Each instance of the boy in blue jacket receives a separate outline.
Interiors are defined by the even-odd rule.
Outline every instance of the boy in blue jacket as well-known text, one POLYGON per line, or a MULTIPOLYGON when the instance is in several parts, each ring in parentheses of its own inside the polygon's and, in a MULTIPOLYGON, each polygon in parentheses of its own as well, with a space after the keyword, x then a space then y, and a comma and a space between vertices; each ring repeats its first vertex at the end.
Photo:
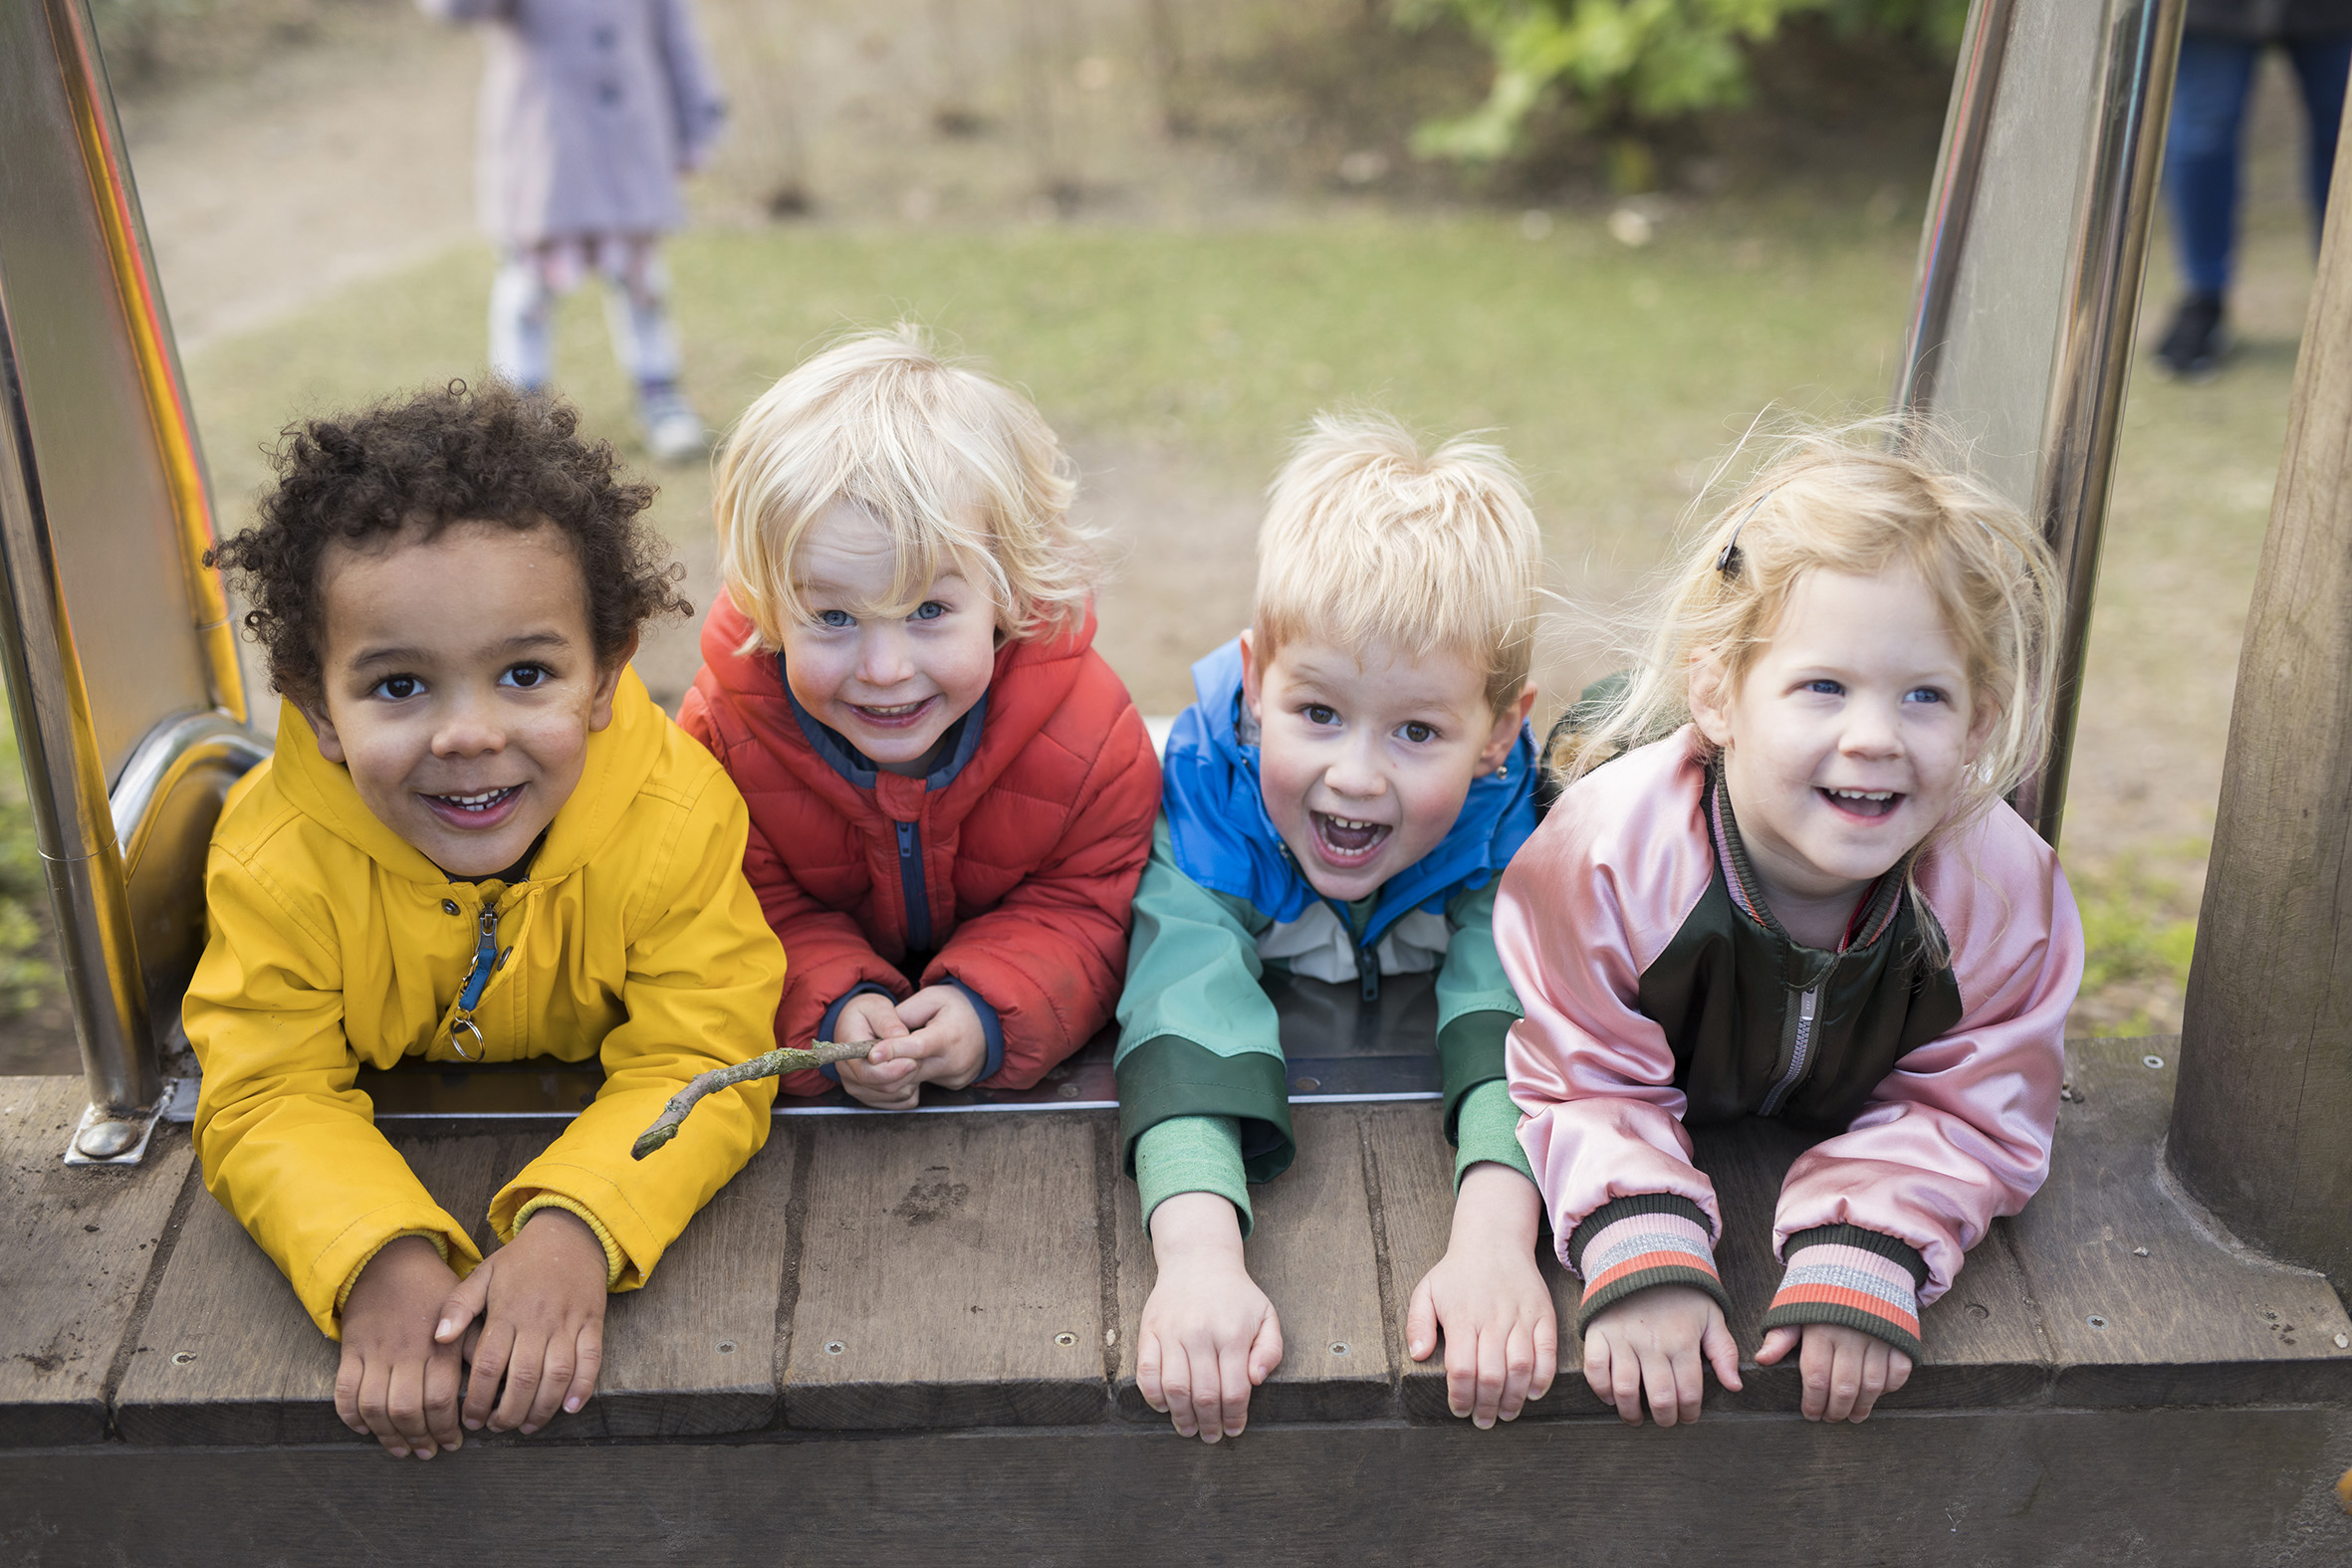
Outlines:
POLYGON ((1504 1080, 1504 1039, 1521 1012, 1490 932, 1498 875, 1536 823, 1529 668, 1540 540, 1521 483, 1498 448, 1457 440, 1426 456, 1392 420, 1320 418, 1276 481, 1262 532, 1253 627, 1194 666, 1198 702, 1177 719, 1165 753, 1162 815, 1137 896, 1116 1062, 1125 1168, 1135 1176, 1159 1270, 1138 1331, 1138 1388, 1184 1434, 1212 1443, 1245 1429, 1250 1393, 1282 1360, 1280 1318, 1244 1263, 1251 1184, 1279 1176, 1294 1152, 1277 1011, 1259 982, 1268 966, 1376 993, 1382 976, 1435 971, 1447 1133, 1457 1146, 1457 1202, 1449 1252, 1414 1291, 1404 1337, 1415 1360, 1428 1358, 1443 1330, 1451 1408, 1486 1428, 1545 1392, 1555 1367, 1555 1314, 1533 1258, 1540 1207, 1504 1080))

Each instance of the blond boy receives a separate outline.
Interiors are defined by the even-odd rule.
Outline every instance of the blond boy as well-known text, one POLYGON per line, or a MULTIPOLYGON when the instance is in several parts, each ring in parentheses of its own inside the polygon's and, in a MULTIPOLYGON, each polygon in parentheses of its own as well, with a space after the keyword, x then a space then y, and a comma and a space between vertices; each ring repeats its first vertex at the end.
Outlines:
POLYGON ((1267 967, 1377 992, 1384 976, 1435 971, 1448 1134, 1457 1146, 1457 1205, 1449 1252, 1414 1291, 1405 1329, 1409 1351, 1425 1360, 1444 1331, 1451 1408, 1487 1427, 1548 1388, 1556 1352, 1553 1310, 1533 1259, 1539 1205, 1504 1082, 1504 1040, 1521 1009, 1497 957, 1490 927, 1498 874, 1536 824, 1529 668, 1540 544, 1521 483, 1498 448, 1458 439, 1425 456, 1404 429, 1381 417, 1320 418, 1277 479, 1261 534, 1253 626, 1194 666, 1198 702, 1179 717, 1166 749, 1161 820, 1138 892, 1117 1061, 1124 1163, 1136 1180, 1160 1271, 1138 1334, 1138 1386, 1180 1433, 1212 1443, 1244 1430, 1250 1393, 1282 1360, 1279 1314, 1245 1267, 1250 1184, 1277 1177, 1294 1158, 1285 1062, 1276 1011, 1260 984, 1267 967))

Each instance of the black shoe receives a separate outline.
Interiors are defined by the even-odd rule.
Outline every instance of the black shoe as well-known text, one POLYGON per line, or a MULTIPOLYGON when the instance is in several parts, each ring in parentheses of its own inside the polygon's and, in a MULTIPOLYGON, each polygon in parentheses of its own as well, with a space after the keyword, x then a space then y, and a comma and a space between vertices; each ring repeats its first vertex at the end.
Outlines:
POLYGON ((2224 304, 2220 295, 2192 294, 2182 301, 2156 350, 2157 359, 2174 376, 2201 381, 2214 373, 2229 345, 2224 321, 2224 304))

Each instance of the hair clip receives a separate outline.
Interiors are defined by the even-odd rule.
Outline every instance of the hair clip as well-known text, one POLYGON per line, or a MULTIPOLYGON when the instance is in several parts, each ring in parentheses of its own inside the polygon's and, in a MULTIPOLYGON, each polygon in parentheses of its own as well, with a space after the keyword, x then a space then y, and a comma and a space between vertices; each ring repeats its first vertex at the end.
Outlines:
POLYGON ((1742 557, 1738 543, 1740 533, 1757 511, 1775 491, 1767 490, 1751 505, 1736 524, 1730 539, 1716 560, 1715 569, 1726 578, 1735 579, 1740 575, 1742 557))

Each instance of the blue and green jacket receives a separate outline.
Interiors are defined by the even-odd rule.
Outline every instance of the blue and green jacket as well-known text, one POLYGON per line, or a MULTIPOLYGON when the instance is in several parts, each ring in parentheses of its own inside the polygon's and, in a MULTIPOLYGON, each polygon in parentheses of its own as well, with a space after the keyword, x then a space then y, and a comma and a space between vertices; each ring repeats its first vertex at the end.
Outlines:
POLYGON ((1197 701, 1175 721, 1163 758, 1162 813, 1135 902, 1116 1061, 1124 1166, 1139 1181, 1145 1222, 1160 1200, 1184 1191, 1215 1191, 1233 1201, 1247 1230, 1251 1214, 1246 1185, 1279 1175, 1294 1157, 1287 1071, 1276 1010, 1261 982, 1268 967, 1358 985, 1375 999, 1382 975, 1435 970, 1447 1136, 1457 1147, 1457 1174, 1484 1160, 1529 1172, 1515 1135, 1518 1114, 1504 1087, 1504 1041, 1521 1008, 1496 955, 1491 926, 1499 874, 1535 826, 1535 750, 1524 729, 1502 773, 1475 781, 1451 830, 1428 854, 1353 906, 1323 900, 1296 866, 1263 805, 1255 730, 1242 704, 1242 657, 1233 641, 1193 666, 1197 701))

